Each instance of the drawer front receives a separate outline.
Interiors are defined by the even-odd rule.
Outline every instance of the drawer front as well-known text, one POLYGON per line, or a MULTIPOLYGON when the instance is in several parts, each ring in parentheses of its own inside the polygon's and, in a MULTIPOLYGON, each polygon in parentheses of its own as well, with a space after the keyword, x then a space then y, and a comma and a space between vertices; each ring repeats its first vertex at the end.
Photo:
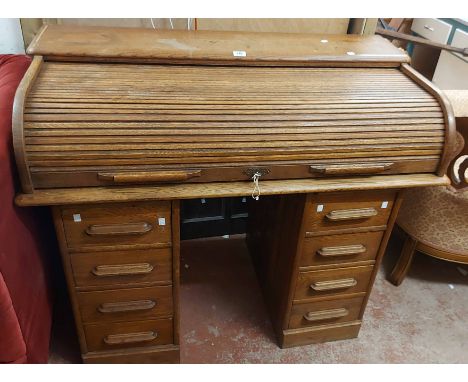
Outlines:
POLYGON ((432 18, 414 18, 411 29, 416 33, 425 38, 438 43, 447 44, 448 40, 452 27, 451 25, 438 19, 432 18))
POLYGON ((165 248, 161 249, 155 249, 124 251, 92 252, 88 253, 76 253, 70 255, 74 278, 76 286, 81 287, 123 285, 130 283, 159 282, 165 282, 170 283, 172 280, 172 252, 171 248, 165 248))
POLYGON ((324 301, 302 304, 294 304, 292 307, 289 325, 289 329, 323 325, 354 321, 359 319, 359 315, 363 302, 363 298, 359 297, 360 298, 353 298, 328 301, 324 301))
POLYGON ((300 267, 315 266, 321 266, 335 264, 345 265, 351 262, 374 260, 380 245, 384 232, 371 232, 348 234, 319 236, 305 239, 300 262, 300 267))
POLYGON ((166 319, 162 320, 153 320, 133 322, 119 323, 91 324, 84 325, 84 328, 88 351, 109 350, 123 348, 129 348, 147 346, 164 345, 173 343, 173 323, 172 319, 166 319))
POLYGON ((111 290, 106 291, 78 292, 77 294, 82 320, 85 323, 109 322, 114 321, 127 321, 147 319, 162 317, 172 316, 173 312, 173 307, 172 286, 157 286, 159 287, 138 288, 111 290))
POLYGON ((304 300, 324 296, 334 296, 342 294, 366 292, 372 271, 373 266, 364 266, 360 267, 352 267, 329 270, 314 271, 308 272, 300 272, 299 274, 294 297, 295 301, 304 300))
POLYGON ((385 226, 390 215, 395 195, 395 191, 372 191, 370 192, 327 194, 310 195, 306 203, 305 212, 306 236, 313 236, 335 231, 358 228, 376 226, 385 226))
POLYGON ((106 246, 125 245, 167 243, 171 243, 171 202, 141 202, 139 203, 127 203, 96 206, 86 206, 82 205, 62 208, 62 216, 67 244, 70 248, 80 248, 88 246, 106 246))

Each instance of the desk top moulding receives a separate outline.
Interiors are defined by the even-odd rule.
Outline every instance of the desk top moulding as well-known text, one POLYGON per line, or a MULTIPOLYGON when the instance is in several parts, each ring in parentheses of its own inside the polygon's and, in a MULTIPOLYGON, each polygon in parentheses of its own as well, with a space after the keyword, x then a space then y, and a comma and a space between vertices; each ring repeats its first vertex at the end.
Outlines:
POLYGON ((19 205, 56 204, 55 197, 64 205, 67 201, 100 202, 122 198, 129 200, 165 199, 228 196, 250 194, 252 173, 260 172, 262 194, 386 188, 396 184, 398 188, 447 184, 446 170, 456 150, 455 123, 451 106, 443 94, 409 66, 409 57, 380 36, 333 35, 192 31, 162 31, 142 29, 58 26, 44 26, 28 49, 34 60, 16 93, 13 120, 14 148, 23 191, 17 198, 19 205))

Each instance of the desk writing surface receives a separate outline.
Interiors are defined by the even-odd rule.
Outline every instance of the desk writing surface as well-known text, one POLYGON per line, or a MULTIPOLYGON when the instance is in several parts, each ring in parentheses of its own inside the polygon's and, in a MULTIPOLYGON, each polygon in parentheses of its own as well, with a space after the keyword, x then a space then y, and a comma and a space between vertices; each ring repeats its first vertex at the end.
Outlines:
POLYGON ((409 62, 409 58, 404 52, 390 44, 380 36, 341 35, 284 33, 204 31, 175 31, 155 30, 144 28, 112 28, 46 25, 27 49, 28 54, 41 55, 51 58, 58 57, 78 60, 87 57, 106 60, 113 59, 135 61, 139 59, 155 62, 218 62, 240 64, 272 64, 281 65, 326 62, 332 63, 340 62, 349 64, 358 63, 379 63, 383 65, 395 66, 402 62, 409 62))

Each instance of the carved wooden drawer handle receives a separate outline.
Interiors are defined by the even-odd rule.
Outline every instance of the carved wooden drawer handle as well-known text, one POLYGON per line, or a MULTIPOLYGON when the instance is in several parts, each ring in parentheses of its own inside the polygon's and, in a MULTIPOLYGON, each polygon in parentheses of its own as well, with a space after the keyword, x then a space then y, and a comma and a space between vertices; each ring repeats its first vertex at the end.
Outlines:
POLYGON ((144 172, 128 173, 98 173, 98 179, 107 181, 111 181, 115 183, 140 183, 163 182, 173 182, 184 181, 192 178, 201 176, 201 170, 174 170, 172 171, 144 172))
POLYGON ((133 301, 121 302, 108 303, 104 303, 100 305, 97 309, 100 313, 114 313, 134 311, 149 310, 153 308, 156 304, 156 302, 152 300, 137 300, 133 301))
POLYGON ((336 175, 359 174, 373 174, 382 172, 392 167, 394 163, 373 163, 369 164, 363 163, 358 163, 356 164, 346 164, 324 165, 314 165, 310 166, 310 171, 316 173, 328 175, 336 175))
POLYGON ((111 345, 116 345, 132 343, 146 342, 151 341, 157 338, 157 333, 151 331, 143 332, 123 334, 108 335, 103 339, 106 344, 111 345))
POLYGON ((104 225, 91 225, 87 227, 85 231, 87 235, 94 236, 108 236, 131 235, 142 235, 152 230, 153 226, 149 223, 145 222, 137 222, 135 223, 116 224, 104 225))
POLYGON ((374 208, 362 208, 360 209, 356 209, 338 210, 330 211, 326 216, 326 218, 333 221, 354 220, 358 219, 369 218, 378 214, 377 210, 374 208))
POLYGON ((133 275, 137 275, 148 274, 152 272, 154 268, 151 264, 147 263, 139 263, 135 264, 109 265, 98 265, 91 271, 95 276, 100 277, 118 276, 133 275))
POLYGON ((317 254, 324 257, 347 256, 355 255, 365 253, 367 249, 364 245, 360 244, 355 245, 342 246, 328 247, 324 247, 318 250, 317 249, 317 254))
POLYGON ((357 285, 357 281, 353 278, 349 278, 345 279, 335 280, 323 281, 319 281, 314 283, 310 285, 310 288, 314 290, 315 291, 325 291, 352 287, 357 285))
POLYGON ((329 319, 345 317, 349 314, 348 310, 344 308, 338 308, 340 309, 335 309, 319 311, 315 312, 309 312, 303 316, 308 321, 312 322, 317 321, 329 319))

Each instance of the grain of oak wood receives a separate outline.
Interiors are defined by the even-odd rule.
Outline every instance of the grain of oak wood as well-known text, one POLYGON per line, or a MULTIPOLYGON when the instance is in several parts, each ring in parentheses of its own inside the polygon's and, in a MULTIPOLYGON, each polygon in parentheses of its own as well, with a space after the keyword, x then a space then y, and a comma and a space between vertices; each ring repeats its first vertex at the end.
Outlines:
POLYGON ((148 62, 195 63, 207 63, 235 65, 243 64, 272 65, 317 64, 325 62, 329 64, 338 63, 353 65, 366 63, 394 66, 402 62, 409 62, 408 56, 379 36, 338 35, 242 32, 204 31, 169 31, 138 28, 110 28, 45 25, 39 32, 27 50, 27 54, 44 55, 48 59, 59 59, 63 61, 72 59, 83 60, 90 56, 95 60, 116 60, 126 62, 144 61, 148 62), (233 51, 245 51, 245 55, 234 56, 233 51))
POLYGON ((334 235, 317 236, 313 238, 306 238, 304 242, 304 246, 300 264, 301 267, 332 267, 338 264, 359 262, 366 261, 374 262, 383 234, 383 230, 379 232, 368 232, 348 234, 343 234, 338 236, 334 235), (358 247, 358 250, 349 250, 353 247, 358 247), (333 255, 327 255, 327 250, 333 255))
MULTIPOLYGON (((121 187, 108 188, 104 187, 69 189, 37 190, 32 194, 19 194, 15 199, 16 204, 20 206, 61 205, 84 203, 102 203, 151 200, 171 200, 190 199, 202 197, 212 198, 217 197, 245 196, 251 194, 253 187, 250 182, 233 182, 227 183, 220 182, 208 184, 188 184, 157 186, 121 187)), ((440 177, 428 174, 411 174, 409 175, 379 176, 372 176, 361 178, 349 178, 269 181, 260 182, 261 191, 263 195, 306 193, 356 190, 395 189, 400 188, 450 185, 449 177, 440 177)))
POLYGON ((272 179, 346 174, 435 172, 445 141, 443 120, 444 112, 431 95, 397 69, 275 68, 139 65, 136 72, 133 65, 46 62, 29 96, 24 115, 24 143, 34 188, 93 186, 120 183, 143 183, 174 181, 207 182, 222 179, 231 181, 248 179, 244 172, 251 162, 271 168, 268 177, 272 179), (385 94, 369 88, 366 84, 378 80, 386 89, 385 94), (109 145, 109 133, 116 137, 109 145), (296 168, 290 166, 293 161, 297 163, 296 168), (240 100, 237 94, 246 94, 240 100))
POLYGON ((114 28, 88 28, 52 26, 43 28, 27 52, 36 56, 16 95, 13 122, 14 147, 24 193, 15 198, 18 205, 52 205, 58 238, 84 360, 90 362, 179 361, 179 200, 201 197, 243 196, 252 194, 251 174, 260 172, 261 201, 250 204, 249 244, 281 347, 357 337, 371 288, 402 199, 404 188, 448 184, 444 173, 454 150, 453 111, 441 92, 406 65, 409 57, 379 37, 273 34, 225 32, 177 32, 114 28))

